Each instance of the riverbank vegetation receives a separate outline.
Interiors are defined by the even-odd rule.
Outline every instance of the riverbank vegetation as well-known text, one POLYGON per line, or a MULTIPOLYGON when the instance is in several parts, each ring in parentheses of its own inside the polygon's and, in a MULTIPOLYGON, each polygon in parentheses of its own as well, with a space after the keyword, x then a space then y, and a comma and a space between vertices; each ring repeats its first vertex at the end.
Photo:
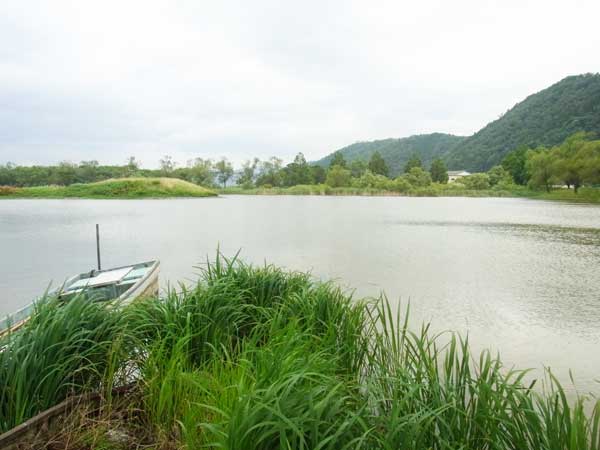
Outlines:
POLYGON ((600 183, 600 141, 585 133, 576 133, 559 145, 551 148, 540 147, 534 148, 520 147, 507 154, 500 164, 483 173, 457 172, 450 176, 443 159, 434 159, 427 168, 417 154, 408 159, 400 175, 393 177, 385 159, 375 150, 368 161, 356 159, 349 163, 340 152, 333 154, 328 168, 308 163, 301 152, 285 167, 282 160, 274 157, 262 162, 257 158, 246 161, 236 173, 231 163, 224 158, 216 162, 199 158, 189 161, 186 167, 179 168, 168 155, 161 160, 161 168, 156 170, 141 169, 133 157, 125 166, 99 166, 97 162, 83 162, 78 166, 65 163, 51 167, 23 167, 8 165, 0 166, 0 195, 18 197, 85 197, 89 198, 119 196, 130 198, 173 196, 195 196, 210 195, 194 185, 212 189, 220 188, 222 193, 259 194, 381 195, 436 196, 499 196, 527 197, 585 202, 598 202, 597 188, 600 183), (89 182, 112 174, 117 178, 98 183, 89 182), (149 175, 162 175, 160 190, 155 179, 149 175), (127 188, 117 187, 118 180, 123 180, 127 188), (38 185, 42 183, 56 183, 51 187, 38 185), (135 174, 135 178, 118 178, 135 174))
POLYGON ((198 185, 181 180, 169 178, 124 178, 85 184, 72 184, 68 186, 48 186, 20 187, 0 186, 0 198, 89 198, 100 199, 123 198, 129 199, 144 198, 196 197, 204 197, 217 195, 213 191, 198 185))
POLYGON ((50 438, 55 448, 158 448, 181 449, 220 448, 245 450, 283 448, 306 449, 600 449, 600 406, 581 396, 569 402, 559 382, 548 371, 545 386, 523 382, 526 372, 506 367, 489 352, 472 355, 467 340, 451 333, 437 335, 426 325, 411 324, 407 314, 396 314, 384 298, 356 300, 333 284, 317 282, 305 273, 286 272, 273 266, 255 267, 221 257, 204 267, 197 285, 177 293, 172 291, 161 301, 146 298, 123 308, 76 299, 61 307, 51 298, 39 304, 32 320, 21 330, 0 340, 0 431, 5 431, 69 395, 89 391, 101 392, 103 400, 97 408, 82 407, 60 424, 61 430, 44 429, 36 438, 36 448, 44 448, 50 438), (113 386, 131 386, 126 403, 112 396, 113 386))

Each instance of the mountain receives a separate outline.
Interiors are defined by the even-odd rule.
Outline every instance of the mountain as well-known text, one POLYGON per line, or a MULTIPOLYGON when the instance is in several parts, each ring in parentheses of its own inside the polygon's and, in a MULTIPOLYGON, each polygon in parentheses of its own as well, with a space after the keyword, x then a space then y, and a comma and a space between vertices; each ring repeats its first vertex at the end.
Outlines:
POLYGON ((522 145, 533 147, 540 145, 550 146, 559 144, 572 134, 578 131, 594 132, 600 136, 600 74, 587 74, 576 76, 571 76, 535 94, 531 95, 508 111, 501 117, 466 139, 444 156, 449 168, 482 171, 500 163, 506 153, 522 145))
MULTIPOLYGON (((466 138, 461 136, 439 133, 433 133, 400 138, 392 138, 381 140, 355 143, 339 150, 348 162, 358 159, 368 161, 375 151, 379 151, 390 169, 391 175, 396 175, 403 172, 404 165, 413 154, 418 154, 428 168, 432 160, 451 151, 466 138)), ((333 153, 314 163, 322 166, 327 167, 333 157, 333 153)))
MULTIPOLYGON (((568 136, 578 131, 594 132, 600 137, 600 74, 586 74, 568 77, 549 87, 528 97, 513 107, 498 119, 490 123, 472 136, 464 137, 440 133, 420 135, 404 138, 355 143, 340 150, 348 162, 357 159, 368 160, 377 149, 390 167, 392 176, 402 172, 404 164, 413 153, 418 153, 427 168, 431 161, 437 157, 444 159, 450 169, 465 169, 473 172, 486 170, 499 163, 508 152, 522 145, 534 147, 540 145, 550 146, 559 144, 568 136)), ((331 154, 315 163, 326 167, 333 155, 331 154)))

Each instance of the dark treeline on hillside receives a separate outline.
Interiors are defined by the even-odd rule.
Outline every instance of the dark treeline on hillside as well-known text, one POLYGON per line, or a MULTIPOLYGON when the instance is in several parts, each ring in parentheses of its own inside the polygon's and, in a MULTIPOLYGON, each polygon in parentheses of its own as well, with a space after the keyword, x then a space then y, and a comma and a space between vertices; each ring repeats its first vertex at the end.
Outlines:
MULTIPOLYGON (((445 162, 449 169, 476 172, 486 171, 499 164, 510 151, 522 145, 532 148, 559 145, 568 137, 579 131, 591 132, 600 137, 600 74, 586 74, 568 77, 553 85, 537 93, 531 95, 471 136, 465 137, 439 133, 426 134, 397 139, 388 139, 355 143, 339 150, 348 162, 358 159, 368 159, 376 150, 380 153, 394 175, 401 174, 404 166, 413 153, 417 153, 425 165, 429 166, 434 160, 440 158, 445 162)), ((333 153, 316 162, 324 167, 329 166, 333 153)))
POLYGON ((443 157, 449 167, 474 171, 485 170, 501 162, 508 152, 521 145, 532 147, 558 145, 574 133, 584 131, 600 135, 600 74, 587 74, 568 77, 545 89, 528 97, 482 129, 462 142, 443 157))

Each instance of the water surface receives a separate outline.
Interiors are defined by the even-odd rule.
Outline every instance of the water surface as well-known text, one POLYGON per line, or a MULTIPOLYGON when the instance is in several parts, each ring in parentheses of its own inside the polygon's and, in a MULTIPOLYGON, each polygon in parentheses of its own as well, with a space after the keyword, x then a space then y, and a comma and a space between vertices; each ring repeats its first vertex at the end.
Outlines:
POLYGON ((414 321, 431 320, 437 330, 451 329, 468 333, 476 350, 487 348, 500 352, 506 362, 521 367, 550 366, 564 382, 568 382, 568 367, 573 369, 578 390, 600 394, 600 207, 515 199, 367 197, 231 196, 211 199, 153 200, 0 200, 0 314, 10 313, 44 291, 50 283, 59 284, 68 276, 95 267, 94 223, 101 223, 103 266, 108 267, 157 258, 161 259, 161 282, 195 279, 195 266, 214 254, 218 244, 225 255, 232 255, 241 249, 241 258, 254 263, 271 262, 291 269, 310 270, 316 277, 336 279, 361 295, 377 295, 382 289, 395 304, 410 302, 414 321))

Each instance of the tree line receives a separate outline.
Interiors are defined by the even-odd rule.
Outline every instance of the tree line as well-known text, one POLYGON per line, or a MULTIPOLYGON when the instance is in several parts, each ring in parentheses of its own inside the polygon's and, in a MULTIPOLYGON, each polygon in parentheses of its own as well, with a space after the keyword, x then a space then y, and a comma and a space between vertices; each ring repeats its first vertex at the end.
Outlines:
POLYGON ((542 146, 534 148, 522 146, 511 152, 502 160, 502 165, 512 177, 517 184, 526 185, 534 189, 543 189, 549 192, 554 188, 559 187, 573 188, 576 194, 581 186, 600 184, 600 140, 592 140, 592 133, 579 132, 570 136, 561 144, 550 148, 542 146))
MULTIPOLYGON (((63 162, 54 166, 19 166, 8 163, 0 166, 0 185, 23 187, 47 185, 69 185, 75 183, 89 183, 112 178, 161 176, 177 178, 208 187, 225 187, 234 183, 245 189, 323 184, 333 187, 367 188, 402 192, 429 187, 433 184, 442 185, 448 182, 448 171, 443 160, 435 159, 427 170, 418 155, 414 154, 406 163, 402 174, 394 179, 389 176, 390 170, 380 153, 375 151, 368 161, 357 159, 348 163, 341 152, 335 153, 327 168, 308 163, 302 153, 298 153, 291 163, 284 165, 282 158, 273 157, 262 161, 257 158, 245 161, 237 171, 226 157, 216 160, 197 158, 189 160, 185 166, 179 167, 172 157, 167 155, 162 158, 158 169, 143 169, 136 157, 129 157, 123 165, 101 165, 96 161, 83 161, 78 164, 63 162)), ((591 135, 581 132, 571 136, 560 145, 549 148, 542 147, 530 148, 523 146, 509 152, 499 165, 492 167, 487 173, 476 173, 458 180, 457 187, 463 186, 467 189, 480 190, 493 188, 509 190, 518 185, 527 185, 531 188, 549 190, 558 185, 573 188, 576 193, 581 186, 600 184, 600 140, 593 140, 591 135)))

